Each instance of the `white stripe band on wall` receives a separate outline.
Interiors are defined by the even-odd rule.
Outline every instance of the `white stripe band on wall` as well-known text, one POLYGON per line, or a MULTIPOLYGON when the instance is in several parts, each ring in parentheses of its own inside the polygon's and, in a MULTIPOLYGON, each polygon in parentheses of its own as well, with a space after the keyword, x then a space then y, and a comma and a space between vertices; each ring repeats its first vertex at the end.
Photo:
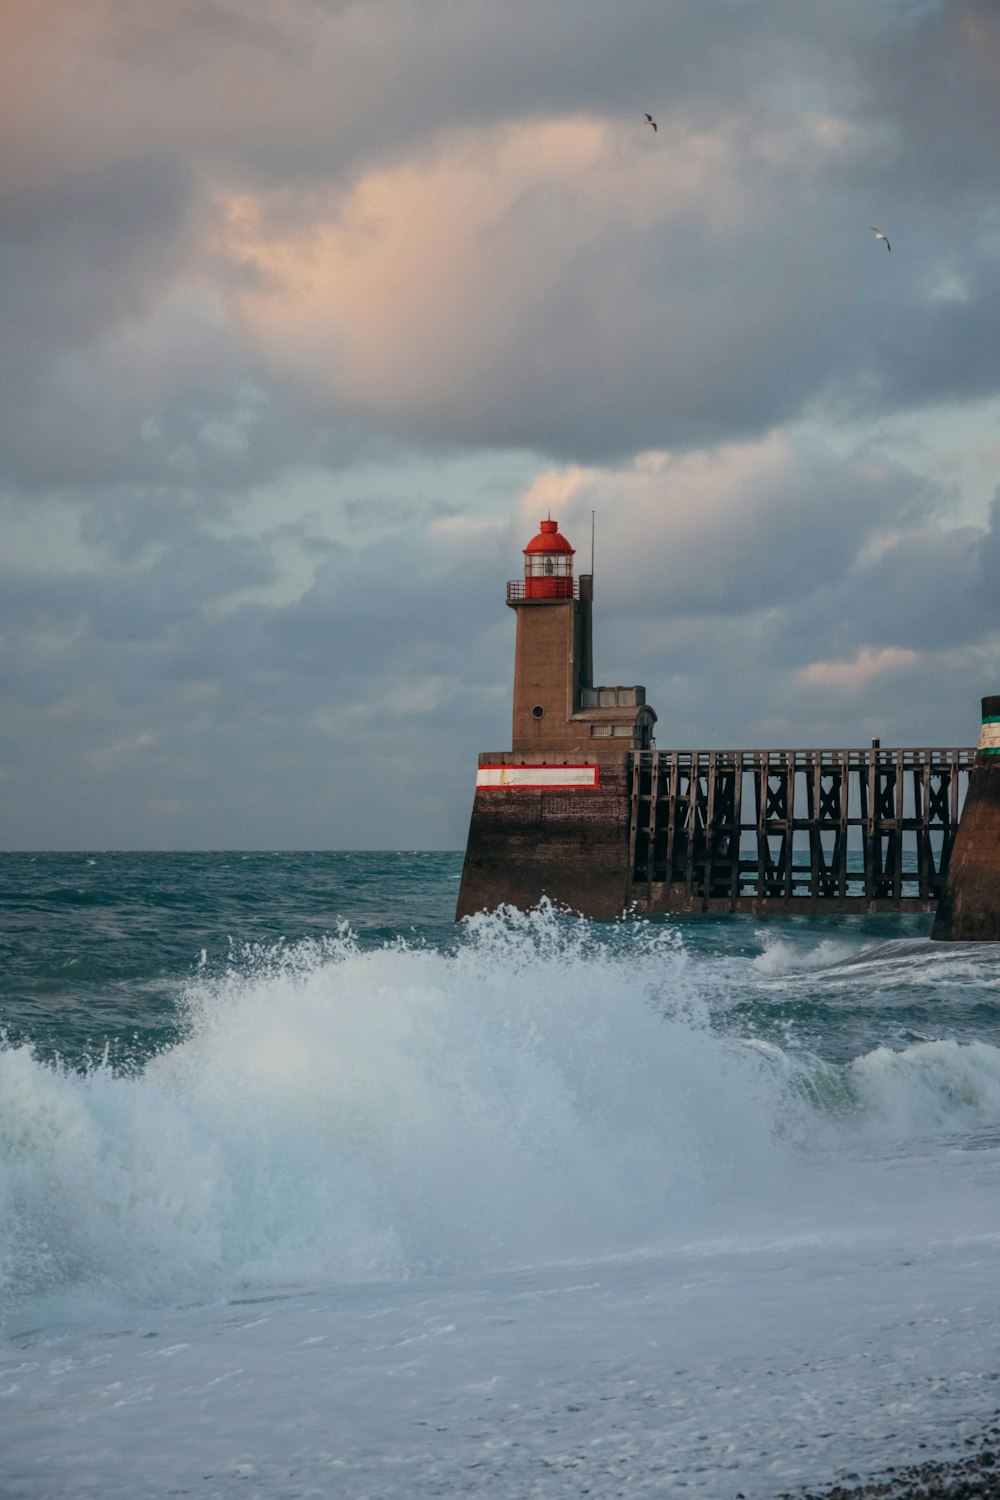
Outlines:
POLYGON ((579 766, 487 766, 478 768, 476 787, 489 788, 547 788, 552 787, 586 789, 597 788, 599 779, 597 765, 579 766))
POLYGON ((980 751, 1000 751, 1000 722, 983 722, 978 747, 980 751))

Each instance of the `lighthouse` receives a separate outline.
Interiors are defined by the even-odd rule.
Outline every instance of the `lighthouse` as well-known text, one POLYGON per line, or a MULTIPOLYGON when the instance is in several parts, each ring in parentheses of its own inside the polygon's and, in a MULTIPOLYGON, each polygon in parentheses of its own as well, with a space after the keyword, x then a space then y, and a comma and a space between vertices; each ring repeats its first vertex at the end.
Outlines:
POLYGON ((524 577, 507 583, 507 605, 516 613, 512 731, 512 755, 617 757, 623 748, 649 748, 656 716, 646 704, 644 687, 595 687, 593 681, 592 617, 593 575, 574 576, 574 550, 551 517, 541 521, 538 534, 524 547, 524 577))
POLYGON ((623 909, 629 878, 629 821, 632 754, 651 749, 656 718, 641 685, 594 685, 592 634, 593 574, 575 575, 575 549, 550 515, 523 549, 523 576, 507 582, 506 602, 516 616, 511 749, 481 754, 457 916, 510 903, 526 909, 544 897, 596 915, 615 916, 623 909))
POLYGON ((507 602, 517 616, 514 667, 512 753, 519 754, 540 751, 581 750, 573 718, 581 705, 584 691, 591 685, 591 619, 592 577, 574 578, 574 550, 551 517, 540 522, 539 532, 524 548, 524 577, 507 583, 507 602))

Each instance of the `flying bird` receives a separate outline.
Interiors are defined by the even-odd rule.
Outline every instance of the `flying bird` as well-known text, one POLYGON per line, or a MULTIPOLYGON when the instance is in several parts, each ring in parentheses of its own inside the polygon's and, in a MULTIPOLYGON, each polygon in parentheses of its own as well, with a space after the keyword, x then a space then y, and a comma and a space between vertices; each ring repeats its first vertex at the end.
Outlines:
POLYGON ((656 120, 647 112, 645 115, 645 120, 652 128, 655 133, 658 129, 656 120))
POLYGON ((887 251, 891 251, 891 246, 885 234, 881 231, 873 226, 869 226, 875 235, 877 241, 884 241, 887 251))

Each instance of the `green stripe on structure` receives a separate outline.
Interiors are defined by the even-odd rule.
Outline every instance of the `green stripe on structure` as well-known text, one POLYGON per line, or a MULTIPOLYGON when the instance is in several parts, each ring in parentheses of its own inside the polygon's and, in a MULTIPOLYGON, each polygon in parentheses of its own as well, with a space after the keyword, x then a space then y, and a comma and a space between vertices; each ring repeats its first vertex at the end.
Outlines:
POLYGON ((984 725, 989 724, 1000 724, 1000 716, 991 716, 989 717, 983 717, 982 722, 984 725))

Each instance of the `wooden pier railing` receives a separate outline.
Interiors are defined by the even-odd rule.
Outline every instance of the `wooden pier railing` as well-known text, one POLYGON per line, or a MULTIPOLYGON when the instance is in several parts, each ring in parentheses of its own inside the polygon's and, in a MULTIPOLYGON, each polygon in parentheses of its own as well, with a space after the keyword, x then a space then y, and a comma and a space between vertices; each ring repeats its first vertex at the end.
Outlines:
POLYGON ((635 753, 631 760, 630 903, 637 911, 932 911, 939 896, 975 754, 974 748, 872 749, 657 751, 635 753))

